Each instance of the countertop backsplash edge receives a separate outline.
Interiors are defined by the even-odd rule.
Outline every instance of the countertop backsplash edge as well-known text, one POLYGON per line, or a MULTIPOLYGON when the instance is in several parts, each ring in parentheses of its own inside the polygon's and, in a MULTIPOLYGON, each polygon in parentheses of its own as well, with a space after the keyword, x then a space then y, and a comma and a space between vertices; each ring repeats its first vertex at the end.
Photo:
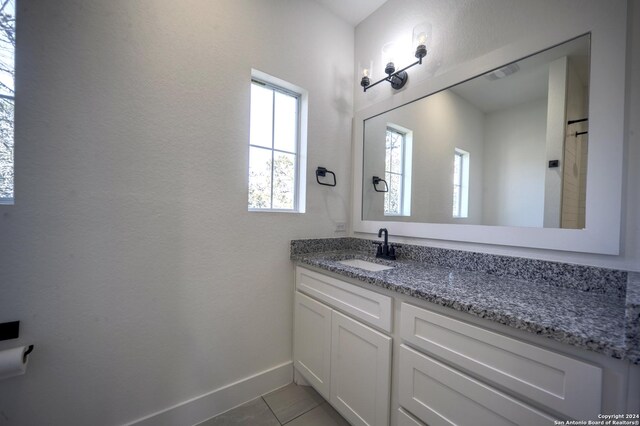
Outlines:
MULTIPOLYGON (((397 254, 399 260, 408 260, 451 269, 474 272, 479 272, 531 282, 541 283, 588 292, 622 298, 626 296, 628 272, 614 269, 525 258, 407 244, 398 244, 397 254)), ((347 250, 374 253, 373 240, 350 237, 307 239, 291 240, 290 255, 292 260, 306 254, 347 250)))

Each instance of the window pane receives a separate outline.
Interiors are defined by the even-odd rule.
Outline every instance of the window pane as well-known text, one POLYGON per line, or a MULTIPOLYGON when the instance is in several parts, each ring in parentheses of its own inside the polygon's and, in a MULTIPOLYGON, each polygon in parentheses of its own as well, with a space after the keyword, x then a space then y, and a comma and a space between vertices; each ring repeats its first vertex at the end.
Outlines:
POLYGON ((14 104, 13 100, 5 99, 0 99, 0 198, 12 199, 14 196, 14 169, 13 165, 14 141, 14 135, 13 116, 14 104))
POLYGON ((388 130, 387 129, 386 136, 386 141, 385 164, 385 169, 386 171, 390 171, 391 167, 391 161, 392 151, 394 144, 394 133, 388 130))
POLYGON ((395 148, 392 150, 390 167, 391 165, 390 171, 394 173, 402 174, 402 153, 401 144, 399 144, 397 148, 395 148))
POLYGON ((468 188, 469 182, 467 174, 468 174, 468 162, 469 154, 456 148, 454 155, 453 186, 453 217, 464 218, 468 216, 468 188))
POLYGON ((461 181, 462 156, 461 155, 456 153, 454 156, 454 170, 453 181, 454 185, 460 185, 461 181))
POLYGON ((271 150, 254 147, 250 147, 249 183, 249 208, 256 209, 271 208, 271 162, 272 164, 271 150))
POLYGON ((453 198, 453 216, 455 217, 459 217, 460 215, 460 187, 456 185, 454 185, 453 198))
POLYGON ((15 4, 14 0, 0 2, 0 90, 0 94, 12 97, 14 96, 14 68, 15 40, 15 4))
POLYGON ((391 149, 389 148, 386 149, 385 158, 385 171, 390 171, 391 163, 391 149))
POLYGON ((298 114, 297 107, 298 103, 297 98, 275 91, 275 109, 274 126, 275 124, 274 141, 275 149, 296 153, 297 120, 298 114))
POLYGON ((258 84, 261 82, 252 81, 250 160, 249 193, 249 209, 282 210, 297 210, 297 188, 299 128, 300 97, 270 83, 258 84))
POLYGON ((15 25, 15 2, 11 0, 1 1, 0 8, 0 123, 0 202, 13 199, 14 195, 14 82, 15 25))
POLYGON ((389 187, 389 191, 385 195, 385 214, 392 215, 399 215, 401 211, 402 178, 400 175, 398 175, 387 173, 386 178, 389 187))
POLYGON ((402 215, 403 179, 403 163, 404 135, 393 130, 387 129, 386 136, 385 171, 386 178, 390 190, 385 194, 385 214, 390 215, 402 215))
POLYGON ((295 155, 275 152, 274 174, 273 205, 273 209, 286 209, 290 210, 294 209, 295 170, 295 155))
POLYGON ((402 134, 392 131, 387 130, 386 145, 386 153, 385 164, 386 170, 395 173, 402 174, 403 148, 403 140, 404 136, 402 134))
POLYGON ((250 128, 250 144, 260 146, 271 148, 272 144, 273 94, 273 90, 254 83, 251 86, 251 105, 250 128))

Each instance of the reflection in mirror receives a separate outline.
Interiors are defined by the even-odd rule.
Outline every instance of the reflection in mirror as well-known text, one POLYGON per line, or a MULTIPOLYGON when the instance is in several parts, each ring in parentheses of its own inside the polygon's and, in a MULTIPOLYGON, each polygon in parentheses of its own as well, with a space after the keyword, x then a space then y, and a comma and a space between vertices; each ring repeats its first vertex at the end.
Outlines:
POLYGON ((588 144, 588 112, 590 35, 585 35, 400 107, 365 120, 362 206, 363 220, 385 220, 415 222, 584 229, 588 144), (378 192, 372 182, 373 175, 382 178, 388 185, 388 192, 378 192))

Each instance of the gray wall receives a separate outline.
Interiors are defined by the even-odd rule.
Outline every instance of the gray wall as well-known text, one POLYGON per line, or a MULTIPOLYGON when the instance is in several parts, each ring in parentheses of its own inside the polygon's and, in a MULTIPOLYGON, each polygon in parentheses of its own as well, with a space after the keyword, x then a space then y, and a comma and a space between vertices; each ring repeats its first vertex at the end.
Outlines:
POLYGON ((346 222, 349 200, 350 139, 353 87, 353 28, 309 0, 187 0, 183 1, 19 0, 17 29, 16 206, 0 206, 0 321, 22 319, 23 339, 37 344, 26 376, 0 381, 0 425, 111 425, 131 421, 291 360, 292 272, 288 247, 292 238, 334 236, 335 222, 346 222), (247 174, 251 67, 281 78, 309 90, 308 186, 306 214, 247 213, 247 174), (336 172, 339 186, 331 189, 317 185, 313 171, 319 164, 336 172))

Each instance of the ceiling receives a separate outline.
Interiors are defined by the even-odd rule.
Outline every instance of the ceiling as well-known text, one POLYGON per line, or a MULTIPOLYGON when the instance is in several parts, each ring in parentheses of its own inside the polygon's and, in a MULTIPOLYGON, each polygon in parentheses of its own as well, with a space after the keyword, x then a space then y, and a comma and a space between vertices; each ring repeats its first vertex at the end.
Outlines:
POLYGON ((355 27, 363 20, 387 1, 388 0, 315 0, 315 1, 355 27))
POLYGON ((520 67, 519 71, 507 77, 493 81, 487 80, 483 75, 452 87, 451 90, 485 113, 503 110, 528 101, 546 98, 548 93, 549 64, 556 59, 567 56, 573 62, 580 81, 582 85, 588 85, 589 79, 589 69, 590 37, 583 36, 570 41, 522 59, 517 62, 520 67))

